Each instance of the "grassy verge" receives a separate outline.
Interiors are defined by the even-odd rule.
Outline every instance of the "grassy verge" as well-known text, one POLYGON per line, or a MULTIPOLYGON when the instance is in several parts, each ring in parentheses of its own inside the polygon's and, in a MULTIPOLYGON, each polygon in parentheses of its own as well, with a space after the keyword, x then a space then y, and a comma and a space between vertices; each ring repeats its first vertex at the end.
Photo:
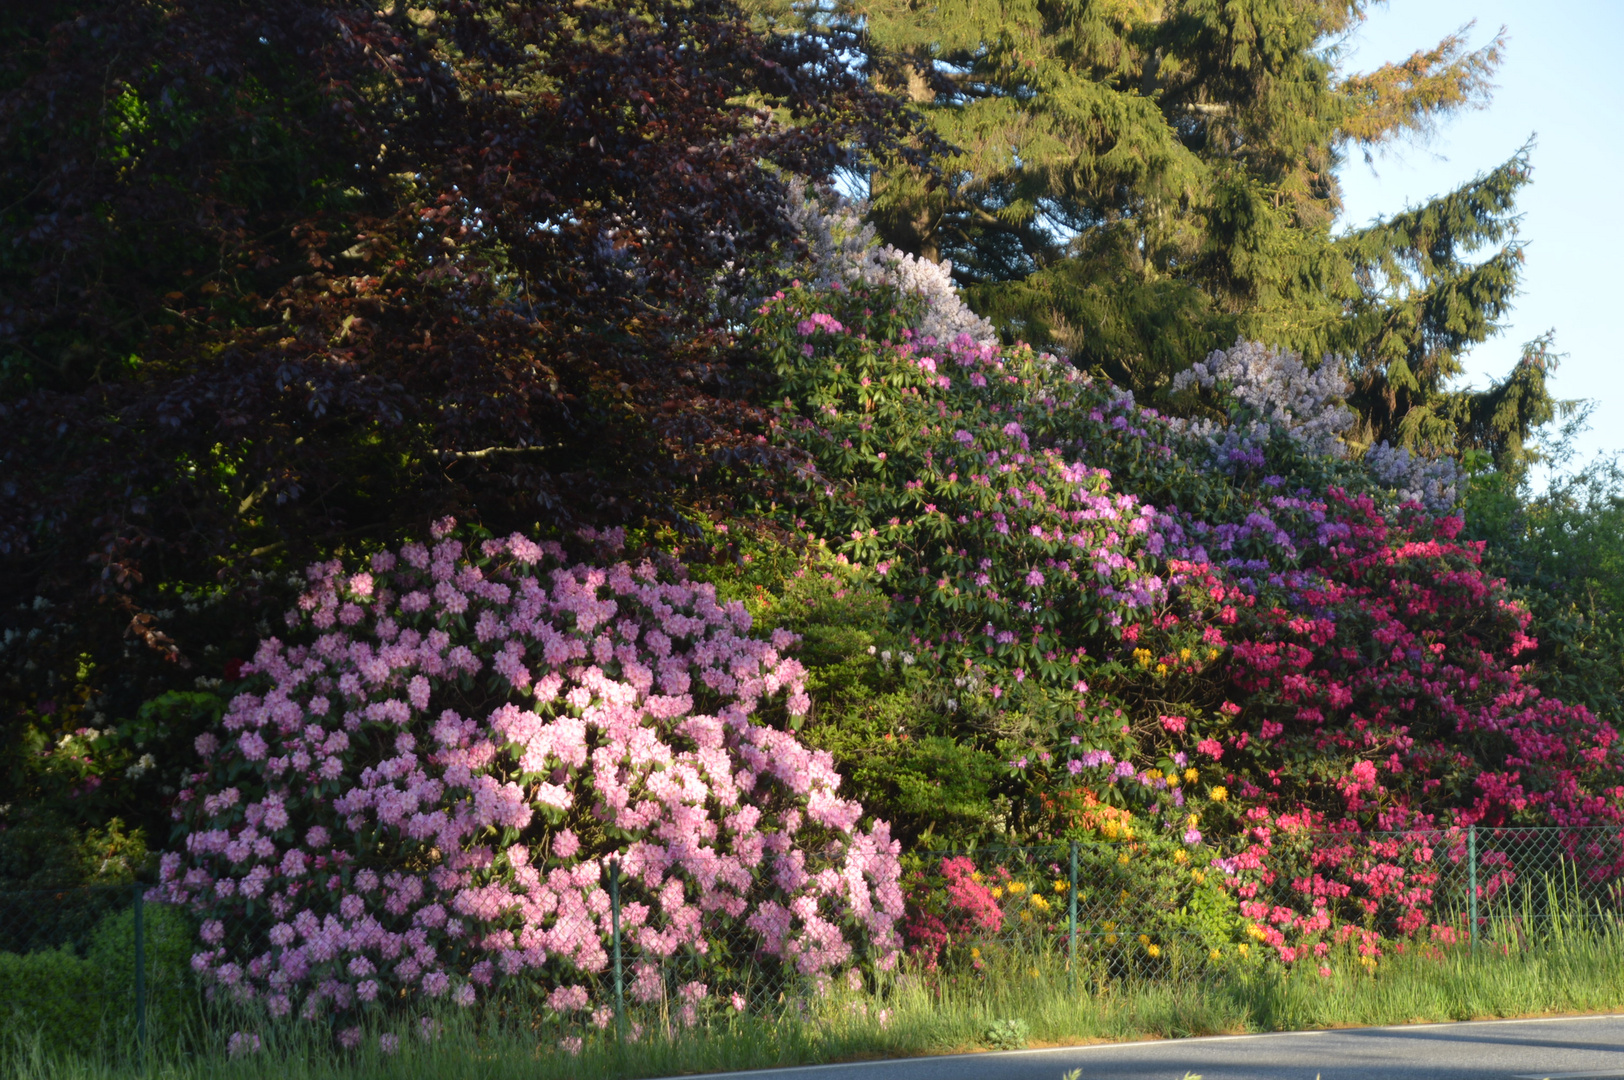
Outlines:
MULTIPOLYGON (((864 996, 830 997, 809 1014, 770 1022, 747 1019, 617 1047, 611 1040, 588 1041, 575 1056, 559 1050, 556 1037, 486 1026, 477 1032, 466 1016, 446 1016, 443 1032, 431 1042, 401 1030, 398 1051, 384 1055, 375 1030, 358 1050, 337 1054, 304 1027, 266 1032, 260 1052, 230 1059, 224 1047, 229 1025, 215 1033, 195 1032, 185 1042, 201 1052, 153 1046, 145 1075, 160 1080, 359 1080, 375 1078, 470 1080, 645 1077, 983 1049, 993 1045, 1050 1045, 1230 1033, 1624 1010, 1624 931, 1613 923, 1591 927, 1560 921, 1529 941, 1507 922, 1474 952, 1465 946, 1411 948, 1383 959, 1372 972, 1349 953, 1329 957, 1330 976, 1321 976, 1316 965, 1218 968, 1181 984, 1122 984, 1073 995, 1062 972, 1024 971, 941 990, 921 980, 906 981, 883 1000, 864 996)), ((0 1050, 0 1072, 25 1080, 131 1080, 138 1074, 130 1061, 50 1057, 25 1044, 0 1050)))

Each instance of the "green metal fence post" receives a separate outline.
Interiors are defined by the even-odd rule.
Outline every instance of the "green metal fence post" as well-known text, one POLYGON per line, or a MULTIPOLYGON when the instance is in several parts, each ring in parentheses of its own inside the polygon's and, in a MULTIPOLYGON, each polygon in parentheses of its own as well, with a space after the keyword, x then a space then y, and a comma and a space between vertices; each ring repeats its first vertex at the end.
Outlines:
POLYGON ((1070 991, 1074 996, 1076 992, 1077 902, 1078 862, 1078 845, 1076 840, 1070 842, 1069 905, 1068 973, 1070 991))
POLYGON ((1468 850, 1469 923, 1471 952, 1475 953, 1479 933, 1478 920, 1477 850, 1475 824, 1468 826, 1467 846, 1468 850))
POLYGON ((616 859, 610 863, 610 893, 612 924, 612 939, 615 1018, 617 1041, 624 1043, 624 998, 620 917, 620 900, 619 891, 620 861, 616 859))
POLYGON ((146 1008, 144 918, 143 886, 138 883, 133 888, 134 982, 136 1041, 135 1052, 137 1069, 144 1072, 146 1043, 146 1008))

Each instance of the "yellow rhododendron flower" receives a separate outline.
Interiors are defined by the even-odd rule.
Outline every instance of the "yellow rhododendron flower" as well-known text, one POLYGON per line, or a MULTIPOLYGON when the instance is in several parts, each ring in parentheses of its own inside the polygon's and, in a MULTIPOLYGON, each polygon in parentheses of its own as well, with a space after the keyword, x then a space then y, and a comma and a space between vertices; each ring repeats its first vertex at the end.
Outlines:
POLYGON ((1191 876, 1195 883, 1199 885, 1204 883, 1206 875, 1204 871, 1199 869, 1192 869, 1191 876))
POLYGON ((1069 887, 1068 883, 1064 881, 1056 880, 1053 884, 1054 891, 1057 893, 1063 893, 1067 891, 1069 887))
POLYGON ((993 899, 1000 899, 1003 895, 1004 891, 1001 886, 994 886, 989 891, 993 899))
POLYGON ((1141 945, 1149 945, 1150 940, 1147 934, 1141 934, 1137 937, 1141 945))
POLYGON ((1113 934, 1107 934, 1105 938, 1106 944, 1113 945, 1117 943, 1118 939, 1117 934, 1111 933, 1113 934))
POLYGON ((1182 865, 1188 861, 1188 855, 1183 849, 1175 851, 1173 857, 1173 861, 1177 864, 1182 865))
POLYGON ((1158 663, 1156 666, 1156 673, 1159 675, 1165 675, 1169 671, 1168 666, 1164 663, 1158 663))
POLYGON ((1237 950, 1240 956, 1244 957, 1249 954, 1249 945, 1245 943, 1242 943, 1237 946, 1237 950))
POLYGON ((1221 951, 1217 948, 1210 949, 1209 959, 1214 960, 1218 960, 1221 956, 1221 951))
POLYGON ((1015 881, 1010 881, 1007 887, 1008 892, 1012 895, 1017 895, 1025 891, 1026 887, 1023 882, 1015 881))
POLYGON ((1160 953, 1160 947, 1156 944, 1148 944, 1146 947, 1147 954, 1152 958, 1158 957, 1160 953))
POLYGON ((1183 661, 1188 661, 1191 656, 1191 651, 1189 648, 1185 648, 1180 651, 1179 657, 1183 661))
POLYGON ((1192 767, 1185 770, 1184 777, 1186 783, 1194 784, 1199 778, 1199 771, 1192 767))
POLYGON ((1210 789, 1209 794, 1210 798, 1216 802, 1223 802, 1227 800, 1228 796, 1228 792, 1226 787, 1220 785, 1210 789))

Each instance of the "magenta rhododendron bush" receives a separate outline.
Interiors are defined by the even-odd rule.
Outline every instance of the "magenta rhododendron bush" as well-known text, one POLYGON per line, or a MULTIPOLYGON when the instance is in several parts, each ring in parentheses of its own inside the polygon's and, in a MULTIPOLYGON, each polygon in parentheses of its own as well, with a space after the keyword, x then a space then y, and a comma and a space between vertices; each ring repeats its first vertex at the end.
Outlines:
POLYGON ((1282 596, 1246 595, 1223 672, 1245 708, 1208 747, 1238 785, 1233 803, 1254 805, 1247 820, 1264 820, 1257 805, 1281 814, 1280 827, 1346 829, 1349 821, 1379 830, 1431 829, 1471 825, 1620 826, 1624 821, 1618 732, 1585 708, 1544 696, 1528 677, 1526 659, 1535 647, 1528 612, 1480 569, 1481 545, 1459 540, 1460 518, 1430 515, 1413 505, 1384 517, 1368 499, 1333 489, 1325 502, 1326 537, 1282 596))
MULTIPOLYGON (((442 525, 433 544, 376 554, 365 572, 326 562, 309 569, 309 589, 287 619, 298 645, 267 638, 246 672, 259 686, 233 699, 219 734, 197 739, 204 766, 179 802, 185 852, 164 857, 163 890, 204 920, 195 967, 217 992, 262 1002, 273 1016, 341 1014, 374 1002, 447 997, 467 1005, 514 976, 552 989, 546 1000, 556 1014, 607 1013, 588 986, 605 970, 612 915, 605 867, 620 860, 630 997, 648 1002, 667 994, 659 965, 680 954, 700 973, 718 935, 748 939, 755 954, 802 976, 859 978, 862 966, 889 968, 896 956, 902 901, 896 845, 883 822, 861 829, 862 806, 841 797, 830 759, 752 716, 763 700, 782 696, 791 716, 807 710, 803 667, 787 653, 794 636, 753 637, 742 605, 718 603, 712 587, 670 580, 651 565, 562 566, 562 549, 513 536, 466 552, 442 525)), ((694 978, 674 991, 687 1018, 724 987, 694 978)))

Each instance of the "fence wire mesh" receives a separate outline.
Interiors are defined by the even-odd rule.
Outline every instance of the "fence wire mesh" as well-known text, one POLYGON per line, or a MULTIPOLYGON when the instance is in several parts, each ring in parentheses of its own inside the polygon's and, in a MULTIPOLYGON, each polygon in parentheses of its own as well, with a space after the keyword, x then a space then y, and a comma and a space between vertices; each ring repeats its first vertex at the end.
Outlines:
POLYGON ((1132 843, 1062 844, 1033 847, 983 847, 965 852, 934 852, 917 856, 912 893, 917 899, 908 926, 910 952, 927 973, 937 971, 983 981, 1057 979, 1085 991, 1122 979, 1179 981, 1199 974, 1214 945, 1190 911, 1188 884, 1203 873, 1184 858, 1164 864, 1132 843))
POLYGON ((1424 936, 1445 943, 1476 940, 1494 928, 1536 930, 1541 922, 1611 920, 1624 914, 1624 840, 1614 828, 1468 828, 1364 833, 1274 833, 1186 843, 1134 839, 917 853, 910 859, 917 904, 909 925, 911 951, 931 969, 973 973, 985 979, 1038 976, 1064 964, 1068 982, 1083 989, 1116 980, 1180 980, 1200 977, 1210 963, 1259 957, 1290 962, 1322 954, 1348 938, 1366 944, 1424 936))
POLYGON ((131 1044, 139 1030, 147 987, 136 988, 135 939, 137 891, 132 887, 103 887, 0 893, 0 1041, 28 1040, 43 1031, 55 1046, 81 1052, 131 1044))
MULTIPOLYGON (((702 911, 698 944, 675 948, 645 922, 661 898, 605 869, 605 911, 571 922, 555 920, 530 944, 550 954, 546 965, 476 963, 465 973, 478 994, 477 1015, 534 1032, 540 1043, 661 1037, 742 1017, 812 1016, 832 992, 879 1002, 897 975, 937 987, 1008 988, 1038 980, 1085 995, 1128 982, 1185 983, 1200 980, 1217 964, 1291 962, 1321 955, 1332 940, 1473 942, 1485 936, 1525 940, 1551 919, 1600 931, 1624 915, 1624 838, 1617 829, 1472 828, 1359 834, 1259 833, 1223 840, 1134 839, 907 853, 904 880, 909 902, 901 961, 888 967, 851 942, 833 943, 838 962, 804 965, 771 949, 743 912, 702 911)), ((221 1014, 297 1020, 311 1001, 243 993, 249 977, 286 969, 291 945, 320 939, 262 904, 242 904, 234 917, 208 928, 180 909, 146 900, 139 886, 0 893, 0 1040, 38 1039, 55 1051, 139 1056, 155 1042, 173 1047, 188 1032, 215 1033, 221 1014), (214 956, 207 981, 195 975, 194 954, 214 956)), ((434 992, 421 974, 433 962, 457 971, 457 958, 415 954, 409 934, 337 935, 331 955, 306 948, 303 959, 331 966, 315 1010, 342 1046, 356 1031, 351 1018, 371 1012, 424 1010, 434 992)))

